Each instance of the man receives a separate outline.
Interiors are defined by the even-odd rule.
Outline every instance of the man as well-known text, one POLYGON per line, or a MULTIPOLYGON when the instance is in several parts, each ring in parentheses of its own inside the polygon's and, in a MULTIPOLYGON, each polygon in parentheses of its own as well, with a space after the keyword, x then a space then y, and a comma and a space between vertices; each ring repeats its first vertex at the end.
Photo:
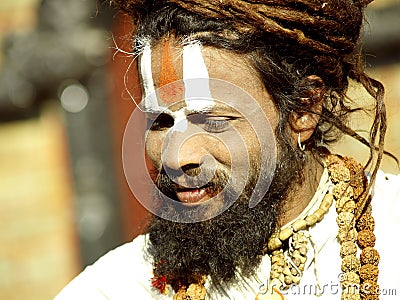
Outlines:
MULTIPOLYGON (((400 276, 395 237, 400 177, 377 172, 383 153, 383 143, 386 124, 382 85, 364 74, 358 43, 366 1, 310 1, 306 0, 250 1, 216 0, 186 1, 114 1, 136 20, 135 43, 144 98, 138 110, 144 111, 147 122, 145 138, 146 153, 154 168, 148 176, 155 181, 154 199, 140 199, 154 215, 146 234, 110 252, 72 281, 55 299, 222 299, 377 299, 400 292, 400 276), (347 126, 347 117, 359 107, 345 96, 350 78, 363 86, 374 100, 375 116, 369 140, 363 138, 347 126), (370 173, 353 159, 330 154, 326 147, 338 140, 342 133, 352 136, 371 148, 370 173)), ((128 182, 132 173, 140 173, 141 166, 134 166, 134 172, 127 172, 128 182)))

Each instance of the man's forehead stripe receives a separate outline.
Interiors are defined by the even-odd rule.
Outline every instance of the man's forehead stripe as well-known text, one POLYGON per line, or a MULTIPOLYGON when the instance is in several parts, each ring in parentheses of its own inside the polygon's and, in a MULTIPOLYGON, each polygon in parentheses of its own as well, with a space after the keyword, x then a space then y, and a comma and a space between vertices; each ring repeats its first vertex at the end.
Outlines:
MULTIPOLYGON (((183 47, 183 76, 185 91, 184 99, 187 105, 186 109, 190 111, 200 111, 208 109, 215 105, 211 95, 208 71, 203 58, 200 44, 194 43, 183 47)), ((152 73, 152 62, 151 64, 152 52, 151 47, 149 42, 146 43, 143 49, 140 61, 140 69, 144 91, 143 97, 145 108, 150 108, 154 110, 159 110, 160 108, 155 91, 152 73)))
POLYGON ((183 78, 185 85, 185 101, 189 110, 201 110, 208 109, 215 104, 211 96, 208 71, 203 58, 201 50, 201 45, 198 43, 193 43, 183 47, 183 78))
POLYGON ((181 101, 184 97, 183 93, 184 87, 177 74, 174 67, 170 51, 170 45, 169 40, 165 40, 164 47, 162 53, 161 62, 161 66, 159 78, 159 85, 160 89, 159 92, 159 96, 163 103, 172 103, 181 101))
POLYGON ((157 99, 155 92, 154 83, 152 73, 151 53, 152 53, 151 47, 149 42, 146 42, 139 62, 140 66, 140 71, 142 80, 142 84, 144 89, 144 93, 142 96, 142 100, 146 109, 150 107, 155 109, 159 107, 157 99))
POLYGON ((162 53, 161 63, 161 67, 159 79, 159 86, 162 87, 166 85, 179 80, 179 78, 177 74, 173 65, 172 59, 171 57, 169 40, 166 40, 162 53))

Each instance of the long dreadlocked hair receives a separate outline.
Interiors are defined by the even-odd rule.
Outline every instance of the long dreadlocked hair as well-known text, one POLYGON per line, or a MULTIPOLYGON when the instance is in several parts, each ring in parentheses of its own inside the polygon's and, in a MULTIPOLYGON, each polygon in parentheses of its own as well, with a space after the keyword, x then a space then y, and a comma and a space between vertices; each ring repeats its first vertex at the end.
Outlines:
POLYGON ((290 138, 287 128, 287 123, 291 114, 309 111, 316 100, 307 93, 312 89, 323 88, 325 92, 322 111, 318 125, 313 135, 306 143, 307 149, 317 153, 321 150, 320 143, 329 144, 338 140, 343 133, 351 136, 370 148, 370 156, 365 168, 372 166, 371 185, 374 180, 384 152, 383 147, 386 128, 386 113, 384 101, 384 87, 380 82, 371 78, 365 73, 359 40, 364 16, 364 9, 370 1, 365 0, 183 0, 113 0, 135 20, 137 41, 144 37, 155 43, 168 34, 172 34, 178 37, 195 36, 203 45, 225 49, 244 55, 258 72, 267 90, 271 95, 280 114, 280 120, 276 133, 285 143, 290 144, 290 138), (348 115, 363 108, 356 107, 346 95, 350 79, 360 83, 375 101, 374 110, 374 120, 367 140, 348 127, 348 115), (311 79, 309 75, 318 75, 324 83, 311 79))

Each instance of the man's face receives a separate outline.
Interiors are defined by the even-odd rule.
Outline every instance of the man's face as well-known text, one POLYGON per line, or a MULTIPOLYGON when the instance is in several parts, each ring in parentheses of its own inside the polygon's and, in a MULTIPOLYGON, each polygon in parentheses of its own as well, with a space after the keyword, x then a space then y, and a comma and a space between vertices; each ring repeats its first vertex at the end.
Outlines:
POLYGON ((277 226, 281 208, 294 177, 293 154, 289 149, 280 148, 277 154, 276 141, 273 133, 278 123, 278 114, 270 96, 251 65, 244 57, 229 52, 196 45, 176 46, 173 39, 169 43, 161 42, 153 48, 145 48, 140 58, 139 67, 144 93, 142 102, 147 118, 146 152, 156 171, 156 185, 160 193, 155 196, 156 207, 154 219, 150 222, 148 230, 149 236, 148 253, 154 260, 155 273, 190 284, 192 274, 209 274, 215 284, 235 280, 238 269, 243 276, 251 276, 259 263, 263 247, 277 226))
MULTIPOLYGON (((171 199, 180 203, 184 207, 191 208, 205 204, 209 207, 195 221, 212 218, 227 209, 242 192, 250 179, 256 180, 261 169, 265 177, 272 178, 275 165, 276 148, 273 132, 278 122, 278 115, 274 105, 257 74, 243 56, 207 47, 201 48, 196 45, 178 46, 174 40, 163 41, 151 49, 151 55, 142 58, 139 65, 143 85, 154 85, 155 94, 149 96, 151 88, 145 87, 143 105, 146 112, 147 124, 146 149, 149 159, 160 174, 158 188, 171 199), (228 183, 233 200, 229 201, 220 195, 228 183)), ((269 186, 269 182, 259 183, 264 189, 269 186)))

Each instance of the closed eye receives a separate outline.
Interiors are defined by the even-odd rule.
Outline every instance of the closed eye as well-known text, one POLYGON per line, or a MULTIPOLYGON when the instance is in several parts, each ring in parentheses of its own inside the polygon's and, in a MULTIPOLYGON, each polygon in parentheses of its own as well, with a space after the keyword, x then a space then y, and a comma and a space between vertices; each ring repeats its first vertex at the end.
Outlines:
POLYGON ((227 130, 230 126, 230 121, 236 119, 232 117, 222 116, 215 116, 204 114, 193 114, 189 116, 188 117, 189 121, 194 124, 196 124, 201 127, 206 131, 212 133, 219 133, 227 130))

